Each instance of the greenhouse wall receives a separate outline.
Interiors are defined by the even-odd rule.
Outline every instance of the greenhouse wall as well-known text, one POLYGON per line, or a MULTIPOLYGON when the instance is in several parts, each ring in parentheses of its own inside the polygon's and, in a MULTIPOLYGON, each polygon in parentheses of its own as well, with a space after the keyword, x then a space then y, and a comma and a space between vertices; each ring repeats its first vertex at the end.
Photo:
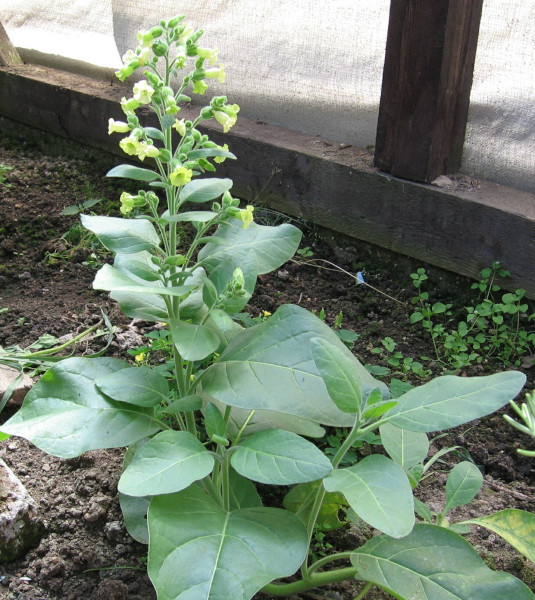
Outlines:
MULTIPOLYGON (((193 26, 205 29, 204 45, 218 48, 228 75, 223 89, 214 84, 210 92, 223 93, 240 105, 244 116, 312 135, 365 148, 374 145, 389 15, 390 0, 319 0, 313 3, 307 0, 272 0, 260 3, 255 0, 214 0, 207 2, 184 0, 178 5, 170 0, 100 0, 90 3, 85 0, 23 0, 1 0, 0 19, 12 41, 26 61, 109 78, 121 63, 121 57, 128 48, 135 47, 137 30, 151 27, 161 18, 171 18, 179 9, 193 26)), ((535 3, 518 0, 485 0, 483 10, 461 171, 466 174, 528 191, 535 189, 535 25, 535 3)))

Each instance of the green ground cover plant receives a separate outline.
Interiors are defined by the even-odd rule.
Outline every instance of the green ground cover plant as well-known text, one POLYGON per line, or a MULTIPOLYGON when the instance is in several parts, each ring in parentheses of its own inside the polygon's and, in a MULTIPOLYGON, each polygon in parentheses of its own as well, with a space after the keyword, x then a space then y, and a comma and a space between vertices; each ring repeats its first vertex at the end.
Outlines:
POLYGON ((535 318, 535 314, 529 314, 529 307, 524 297, 526 292, 520 288, 512 292, 503 293, 497 279, 510 277, 510 273, 496 262, 490 267, 482 270, 480 280, 473 283, 472 288, 477 295, 472 303, 464 308, 464 318, 455 320, 452 312, 458 308, 449 303, 437 302, 431 303, 425 287, 428 277, 424 268, 419 268, 416 273, 411 274, 412 282, 418 293, 410 300, 416 308, 410 317, 411 323, 420 324, 430 335, 434 346, 437 359, 449 367, 456 369, 474 364, 478 364, 492 357, 507 365, 520 365, 522 357, 532 354, 535 349, 535 333, 530 324, 535 318))
MULTIPOLYGON (((160 600, 249 600, 260 590, 282 597, 352 578, 362 583, 356 599, 362 599, 375 585, 404 600, 460 599, 464 600, 533 599, 531 590, 511 574, 490 570, 459 532, 466 531, 468 523, 452 525, 446 515, 454 507, 472 500, 482 482, 471 465, 461 463, 451 472, 445 491, 445 509, 438 515, 414 499, 413 491, 423 477, 429 445, 426 434, 454 427, 493 412, 515 398, 526 382, 523 373, 512 371, 474 378, 442 376, 393 398, 387 386, 372 376, 344 343, 319 317, 296 305, 285 305, 246 328, 238 318, 252 295, 258 275, 275 270, 295 255, 302 233, 290 223, 270 226, 255 224, 251 205, 243 208, 231 194, 232 180, 202 176, 222 160, 235 158, 228 148, 214 143, 202 130, 202 122, 216 120, 226 133, 235 123, 239 107, 215 95, 194 119, 178 118, 181 103, 191 100, 186 91, 202 96, 213 79, 224 80, 225 72, 215 51, 200 45, 201 32, 185 24, 181 15, 138 34, 138 48, 125 54, 120 80, 143 66, 145 78, 135 84, 133 97, 121 102, 127 121, 110 120, 110 132, 126 133, 119 145, 128 155, 153 160, 153 169, 125 163, 111 170, 107 176, 133 179, 148 189, 120 195, 123 218, 83 215, 82 222, 115 257, 113 265, 103 265, 96 274, 94 288, 108 291, 127 316, 166 324, 167 334, 154 336, 165 352, 171 345, 172 361, 164 371, 114 358, 69 358, 53 366, 27 396, 20 411, 1 427, 6 435, 20 435, 54 456, 71 458, 93 449, 128 447, 118 488, 126 526, 132 537, 148 545, 148 572, 160 600), (340 507, 348 518, 377 530, 377 534, 354 551, 339 553, 325 546, 317 553, 322 531, 342 525, 340 507), (281 507, 265 506, 256 485, 291 486, 281 507), (324 437, 327 428, 339 428, 328 455, 312 440, 324 437), (136 111, 147 106, 156 115, 158 126, 143 126, 136 111), (372 440, 376 451, 362 458, 353 450, 372 440), (181 70, 185 72, 174 90, 171 85, 181 70), (187 245, 180 232, 190 227, 187 245)), ((534 519, 530 513, 485 516, 475 522, 493 529, 532 560, 534 519)))

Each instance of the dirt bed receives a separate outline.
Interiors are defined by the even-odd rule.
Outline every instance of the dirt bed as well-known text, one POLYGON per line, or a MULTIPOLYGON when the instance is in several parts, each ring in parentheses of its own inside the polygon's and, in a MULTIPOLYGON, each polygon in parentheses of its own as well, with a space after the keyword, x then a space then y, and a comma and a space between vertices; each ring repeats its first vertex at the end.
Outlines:
MULTIPOLYGON (((106 167, 88 155, 74 159, 45 153, 25 141, 4 139, 0 152, 0 164, 9 167, 0 186, 0 310, 0 342, 0 346, 27 345, 46 333, 61 337, 94 325, 105 310, 120 335, 108 352, 131 360, 126 348, 147 342, 143 335, 154 327, 149 324, 134 323, 122 316, 105 294, 91 290, 96 267, 107 258, 90 246, 77 243, 76 216, 60 216, 60 211, 93 198, 104 198, 92 211, 116 214, 119 195, 124 186, 105 178, 106 167)), ((37 504, 46 529, 39 544, 18 561, 0 566, 0 598, 14 600, 148 600, 156 597, 145 571, 146 547, 132 540, 123 528, 117 493, 123 451, 116 450, 91 452, 77 459, 65 460, 47 456, 21 439, 12 438, 0 443, 0 454, 27 487, 37 504)), ((366 285, 357 285, 354 278, 322 261, 315 264, 289 263, 272 275, 262 276, 249 309, 253 317, 289 302, 317 311, 324 311, 326 321, 331 325, 342 312, 342 327, 358 334, 354 350, 362 363, 384 364, 373 349, 381 346, 381 340, 389 335, 405 357, 434 356, 431 342, 421 329, 409 324, 411 288, 410 273, 423 265, 364 244, 341 239, 303 224, 307 242, 316 259, 328 260, 353 274, 363 272, 367 282, 386 296, 366 285)), ((533 441, 507 426, 499 414, 448 433, 434 443, 434 448, 458 445, 484 472, 484 485, 476 500, 463 510, 463 518, 487 514, 510 506, 535 511, 535 462, 517 454, 518 446, 530 447, 533 441)), ((512 572, 535 589, 535 568, 488 530, 474 529, 469 538, 489 565, 512 572)), ((470 282, 428 267, 436 297, 462 307, 470 294, 470 282)), ((439 470, 422 485, 420 495, 439 510, 444 500, 444 476, 439 470)), ((364 533, 348 527, 328 536, 325 542, 343 551, 361 544, 364 533)), ((356 583, 293 598, 328 598, 350 600, 359 589, 356 583)), ((466 375, 483 374, 504 368, 494 362, 463 371, 466 375)), ((441 468, 454 465, 463 454, 448 454, 441 468)), ((429 359, 424 366, 436 375, 443 371, 439 364, 429 359)), ((378 599, 390 597, 379 591, 366 597, 378 599)), ((80 344, 78 353, 96 350, 80 344)), ((14 409, 7 408, 1 418, 11 415, 14 409)), ((528 381, 532 381, 532 371, 527 369, 528 381)))

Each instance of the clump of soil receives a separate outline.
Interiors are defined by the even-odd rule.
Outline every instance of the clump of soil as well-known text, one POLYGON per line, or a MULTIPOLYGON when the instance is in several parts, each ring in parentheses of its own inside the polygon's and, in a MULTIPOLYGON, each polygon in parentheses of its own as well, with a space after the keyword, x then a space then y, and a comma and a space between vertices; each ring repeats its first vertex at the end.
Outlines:
MULTIPOLYGON (((104 293, 94 291, 91 286, 97 264, 110 259, 90 244, 77 245, 64 236, 78 222, 78 216, 60 216, 62 210, 95 197, 104 199, 91 210, 117 213, 119 192, 125 188, 124 183, 107 180, 104 175, 118 160, 105 166, 88 155, 73 159, 59 154, 46 154, 25 141, 4 139, 0 148, 0 164, 11 167, 0 186, 0 307, 9 309, 0 313, 0 346, 29 345, 45 332, 59 337, 89 327, 99 320, 102 308, 122 333, 134 331, 130 345, 137 345, 151 326, 140 322, 132 326, 104 293)), ((12 438, 0 443, 0 454, 26 486, 37 503, 46 530, 39 544, 16 562, 0 565, 0 598, 8 600, 149 600, 156 597, 145 571, 146 547, 132 540, 123 526, 117 495, 123 452, 119 450, 90 452, 77 459, 66 460, 50 457, 21 439, 12 438)), ((253 317, 287 303, 294 303, 324 314, 329 325, 342 313, 343 327, 358 334, 354 349, 362 363, 377 363, 378 357, 373 351, 387 335, 396 341, 404 357, 434 356, 430 340, 421 330, 409 324, 411 288, 410 275, 421 264, 365 244, 312 229, 306 229, 306 242, 316 257, 328 260, 353 273, 363 271, 368 282, 387 296, 322 263, 318 267, 292 261, 273 274, 262 276, 249 308, 253 317)), ((485 472, 484 486, 474 503, 459 511, 461 518, 486 514, 509 507, 535 511, 534 461, 517 454, 518 446, 529 447, 532 440, 506 425, 500 414, 455 430, 434 442, 434 448, 459 445, 485 472)), ((470 540, 490 565, 516 574, 535 590, 534 566, 489 531, 474 527, 470 540)), ((462 307, 470 294, 470 282, 427 266, 436 287, 434 295, 462 307)), ((421 486, 420 494, 439 511, 444 501, 444 471, 460 460, 460 454, 447 454, 439 470, 421 486)), ((363 543, 362 531, 346 528, 329 535, 326 541, 342 551, 363 543)), ((330 598, 348 600, 355 596, 358 584, 351 582, 329 590, 330 598)), ((464 374, 473 375, 500 369, 500 364, 489 364, 465 370, 464 374)), ((115 344, 109 351, 128 360, 125 344, 115 344)), ((425 364, 436 375, 443 371, 438 363, 425 364)), ((389 597, 379 590, 367 597, 377 600, 389 597)), ((93 352, 95 348, 80 346, 78 352, 93 352)), ((310 593, 293 598, 318 598, 310 593)), ((3 412, 2 419, 10 415, 12 409, 3 412)), ((258 599, 266 600, 270 597, 259 593, 258 599)))

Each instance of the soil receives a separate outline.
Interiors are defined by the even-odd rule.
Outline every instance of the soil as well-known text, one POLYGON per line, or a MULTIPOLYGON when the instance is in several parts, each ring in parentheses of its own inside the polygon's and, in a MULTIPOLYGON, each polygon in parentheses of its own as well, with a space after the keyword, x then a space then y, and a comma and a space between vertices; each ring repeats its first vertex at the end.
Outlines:
MULTIPOLYGON (((0 166, 10 166, 0 187, 0 309, 9 309, 0 313, 0 346, 18 345, 24 348, 46 333, 59 337, 71 335, 98 322, 104 309, 117 329, 110 353, 131 360, 126 349, 148 342, 143 336, 152 326, 126 319, 104 294, 91 289, 96 263, 109 259, 93 246, 78 243, 76 225, 79 217, 59 215, 66 208, 96 197, 104 199, 90 211, 117 214, 119 193, 126 187, 104 177, 106 170, 117 163, 116 159, 97 160, 90 152, 80 152, 76 158, 66 156, 67 150, 50 151, 24 140, 3 138, 0 149, 0 166)), ((0 599, 13 600, 149 600, 156 597, 145 571, 146 548, 129 537, 122 522, 116 491, 124 452, 117 450, 95 451, 67 461, 46 455, 20 438, 12 438, 0 443, 0 454, 35 498, 45 527, 40 543, 15 562, 0 565, 0 599)), ((323 313, 329 325, 342 313, 342 327, 359 335, 353 350, 362 362, 384 366, 384 358, 372 351, 389 335, 405 357, 434 357, 431 342, 423 330, 409 323, 411 287, 410 273, 424 265, 433 283, 432 296, 462 308, 471 296, 470 281, 377 248, 301 224, 316 263, 290 262, 273 274, 262 276, 248 310, 253 317, 289 302, 323 313), (323 261, 329 261, 350 273, 363 272, 368 285, 357 285, 354 278, 323 261)), ((516 453, 518 447, 533 447, 533 441, 508 426, 500 413, 450 432, 433 442, 433 448, 458 445, 464 450, 446 455, 440 469, 421 486, 419 495, 439 510, 444 501, 444 470, 468 454, 484 473, 484 486, 474 502, 457 511, 460 519, 487 514, 509 507, 535 511, 535 462, 516 453)), ((468 537, 489 565, 513 573, 535 590, 535 567, 495 535, 476 527, 468 537)), ((350 526, 328 535, 322 549, 352 550, 369 534, 350 526)), ((359 584, 352 582, 292 598, 350 599, 358 593, 359 584)), ((469 375, 488 373, 505 368, 495 360, 457 373, 469 375)), ((102 341, 78 345, 78 355, 100 349, 102 341)), ((430 359, 423 364, 435 376, 444 371, 438 362, 430 359)), ((367 596, 373 600, 391 598, 378 589, 367 596)), ((1 418, 9 416, 16 409, 8 406, 1 418)), ((532 384, 532 369, 527 367, 528 387, 532 384)), ((281 218, 265 210, 263 218, 281 218)), ((258 593, 257 600, 270 600, 266 595, 258 593)))

